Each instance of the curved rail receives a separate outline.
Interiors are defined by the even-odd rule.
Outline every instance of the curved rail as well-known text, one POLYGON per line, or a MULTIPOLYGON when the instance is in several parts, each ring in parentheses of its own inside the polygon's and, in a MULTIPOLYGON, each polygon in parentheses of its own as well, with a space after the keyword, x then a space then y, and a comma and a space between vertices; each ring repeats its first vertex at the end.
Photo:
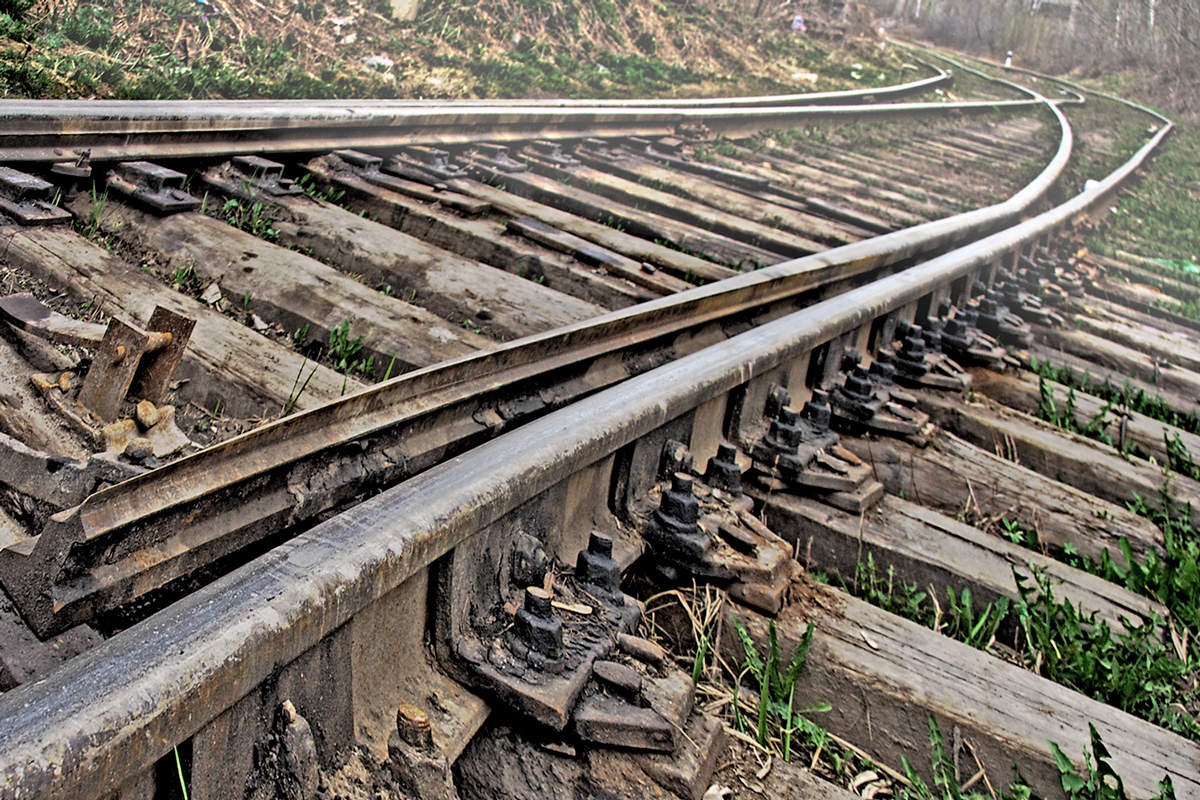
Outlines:
MULTIPOLYGON (((450 549, 538 493, 706 401, 920 299, 1077 219, 1120 185, 1144 161, 1170 131, 1169 123, 1117 170, 1090 189, 1047 212, 920 264, 798 311, 626 381, 523 426, 406 481, 321 524, 71 662, 41 683, 18 688, 0 698, 0 774, 4 797, 41 795, 92 797, 111 790, 205 725, 216 709, 229 707, 277 669, 450 549)), ((1065 132, 1059 155, 1069 150, 1070 136, 1061 112, 1053 109, 1065 132)))
MULTIPOLYGON (((128 535, 159 542, 185 528, 194 541, 211 542, 222 536, 258 538, 301 523, 329 506, 296 508, 290 473, 320 463, 333 475, 337 464, 366 463, 353 479, 370 487, 391 484, 435 463, 409 454, 403 467, 371 466, 369 456, 397 446, 407 431, 429 426, 439 415, 451 414, 455 420, 441 423, 464 438, 459 416, 471 420, 487 413, 486 399, 518 385, 558 395, 557 405, 625 378, 632 372, 613 369, 582 377, 577 373, 604 356, 631 356, 651 342, 733 318, 763 312, 814 290, 857 281, 918 256, 939 252, 998 229, 1025 215, 1055 182, 1069 159, 1073 137, 1062 113, 1042 97, 1023 88, 1037 105, 1050 110, 1061 130, 1058 149, 1039 175, 1025 187, 1001 203, 807 256, 601 316, 585 322, 511 342, 489 351, 413 372, 313 410, 284 419, 89 496, 80 506, 55 516, 27 552, 0 551, 0 570, 43 570, 50 584, 71 549, 128 535), (238 501, 258 491, 255 504, 238 501), (346 451, 349 442, 362 442, 361 447, 346 451)), ((55 618, 25 614, 44 630, 83 620, 92 587, 85 580, 61 597, 34 597, 28 581, 5 581, 11 593, 20 593, 23 608, 54 606, 55 618)), ((112 575, 121 603, 137 596, 132 576, 112 575)), ((171 561, 180 554, 164 552, 155 567, 173 575, 171 561)), ((512 418, 488 433, 520 421, 512 418)), ((477 441, 481 432, 466 426, 477 441)))
POLYGON ((121 101, 4 101, 0 121, 0 163, 52 162, 75 158, 87 151, 93 161, 220 157, 259 151, 277 154, 315 152, 346 148, 385 150, 414 145, 450 145, 477 142, 485 128, 489 142, 536 138, 565 139, 604 135, 660 136, 673 134, 679 126, 700 125, 732 135, 812 119, 867 119, 925 113, 976 112, 1034 107, 1036 100, 1021 100, 825 105, 764 105, 760 98, 746 98, 746 105, 707 107, 674 104, 662 107, 628 104, 611 107, 599 105, 508 105, 490 102, 480 105, 419 104, 410 102, 358 101, 351 103, 292 101, 166 101, 144 105, 121 101))

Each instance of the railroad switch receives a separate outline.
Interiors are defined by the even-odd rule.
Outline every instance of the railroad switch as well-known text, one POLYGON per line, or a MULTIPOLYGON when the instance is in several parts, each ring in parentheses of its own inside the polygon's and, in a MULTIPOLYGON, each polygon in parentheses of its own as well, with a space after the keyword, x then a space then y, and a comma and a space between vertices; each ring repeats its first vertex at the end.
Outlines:
POLYGON ((55 188, 52 184, 42 179, 5 166, 0 166, 0 213, 10 217, 21 225, 43 225, 68 222, 72 217, 69 212, 56 206, 52 201, 55 188))
MULTIPOLYGON (((160 307, 155 309, 145 330, 113 318, 107 326, 69 320, 28 297, 0 301, 0 316, 43 338, 92 348, 92 361, 75 401, 69 398, 74 386, 70 373, 31 376, 46 401, 104 452, 89 459, 83 473, 97 479, 77 487, 86 491, 45 521, 40 534, 0 550, 0 582, 31 628, 44 638, 131 599, 131 585, 150 571, 163 552, 153 548, 162 543, 143 531, 141 539, 118 546, 80 518, 79 507, 101 478, 115 484, 158 464, 161 459, 192 444, 174 423, 174 407, 158 405, 164 398, 192 331, 195 321, 160 307), (128 394, 141 398, 135 419, 116 419, 128 394), (142 465, 133 467, 112 457, 121 453, 142 465), (92 467, 107 464, 109 474, 96 474, 92 467), (95 419, 110 423, 97 427, 95 419)), ((69 480, 78 470, 61 468, 60 482, 69 480)))
POLYGON ((122 162, 107 174, 106 185, 108 189, 141 203, 162 215, 194 210, 200 206, 200 200, 184 191, 185 174, 146 161, 122 162))
POLYGON ((256 189, 272 197, 299 195, 303 193, 302 188, 293 181, 283 177, 284 164, 257 156, 237 156, 232 159, 233 166, 247 178, 250 185, 256 189))

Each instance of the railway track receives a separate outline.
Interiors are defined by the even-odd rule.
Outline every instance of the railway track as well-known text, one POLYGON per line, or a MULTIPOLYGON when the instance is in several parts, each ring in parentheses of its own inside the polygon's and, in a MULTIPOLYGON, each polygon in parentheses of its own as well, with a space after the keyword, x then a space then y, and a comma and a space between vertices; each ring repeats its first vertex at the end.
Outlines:
MULTIPOLYGON (((5 265, 63 314, 47 314, 37 297, 9 304, 11 362, 37 373, 38 397, 5 427, 7 543, 0 555, 10 689, 0 697, 0 796, 169 797, 183 780, 194 797, 335 795, 351 772, 420 797, 628 794, 701 795, 725 747, 722 725, 693 698, 690 680, 638 633, 639 587, 716 586, 762 647, 770 618, 787 646, 816 624, 804 703, 838 702, 827 728, 881 764, 928 763, 927 717, 937 719, 994 779, 1016 764, 1039 795, 1062 790, 1047 739, 1078 755, 1094 721, 1134 797, 1148 797, 1165 773, 1181 797, 1197 796, 1195 743, 808 580, 801 566, 852 575, 864 546, 909 577, 968 586, 981 597, 1015 597, 1011 567, 1049 571, 1070 598, 1117 626, 1164 611, 1151 601, 951 518, 967 495, 982 518, 1006 515, 1038 529, 1044 542, 1090 555, 1163 552, 1162 535, 1120 505, 1154 470, 1114 478, 1087 442, 1067 447, 1004 410, 971 408, 958 396, 972 382, 1028 399, 1028 380, 1006 374, 1061 333, 1063 314, 1034 295, 1072 302, 1099 275, 1052 243, 1112 194, 1171 129, 1165 123, 1129 161, 1084 193, 1050 209, 1045 198, 1069 161, 1073 134, 1058 105, 1028 90, 1021 99, 925 104, 778 106, 779 100, 644 106, 366 104, 296 113, 293 107, 16 107, 0 132, 0 161, 57 178, 76 227, 5 225, 5 265), (864 121, 856 140, 783 127, 864 121), (991 441, 1010 442, 1033 471, 987 453, 991 441), (106 325, 77 318, 100 301, 106 325)), ((801 798, 832 791, 780 764, 768 779, 801 798)), ((734 659, 731 622, 712 647, 734 659)), ((1154 422, 1135 420, 1134 435, 1155 443, 1154 422)), ((944 73, 896 92, 927 91, 944 73)), ((69 216, 43 203, 45 221, 69 216)))

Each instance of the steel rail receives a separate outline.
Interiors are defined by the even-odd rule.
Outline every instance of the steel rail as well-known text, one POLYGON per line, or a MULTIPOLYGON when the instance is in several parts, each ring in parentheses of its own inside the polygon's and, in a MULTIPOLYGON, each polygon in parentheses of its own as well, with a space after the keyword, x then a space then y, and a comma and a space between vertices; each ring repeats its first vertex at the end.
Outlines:
MULTIPOLYGON (((1157 119, 1165 124, 1173 124, 1169 117, 1149 106, 1109 93, 1082 85, 1057 76, 1027 68, 1015 66, 1009 66, 975 55, 946 50, 930 43, 894 38, 890 40, 913 51, 919 51, 959 68, 967 70, 978 76, 990 81, 1001 81, 1010 86, 1019 87, 1016 83, 1002 79, 993 74, 972 68, 956 60, 961 58, 976 62, 1002 73, 1017 73, 1027 75, 1053 83, 1082 99, 1083 95, 1089 95, 1121 104, 1144 113, 1157 119)), ((932 67, 937 66, 922 61, 932 67)))
POLYGON ((210 100, 112 100, 16 99, 3 102, 4 114, 29 119, 75 118, 81 116, 137 120, 153 115, 166 119, 203 119, 215 108, 219 114, 246 116, 245 110, 271 109, 267 113, 294 116, 301 112, 317 115, 344 113, 348 106, 359 109, 506 107, 511 108, 721 108, 834 104, 906 97, 951 84, 952 76, 942 68, 923 59, 913 58, 935 74, 927 77, 888 86, 819 92, 799 92, 770 95, 682 98, 575 99, 571 98, 461 99, 316 99, 288 100, 260 99, 214 101, 210 100))
MULTIPOLYGON (((48 583, 73 548, 116 539, 164 540, 185 529, 194 540, 209 542, 228 535, 251 541, 297 525, 330 507, 296 507, 290 475, 321 467, 333 475, 335 464, 364 462, 367 474, 355 478, 369 487, 405 478, 433 462, 411 457, 402 467, 372 467, 363 453, 381 453, 456 408, 468 420, 487 407, 488 398, 519 385, 559 393, 558 404, 630 375, 617 369, 582 377, 579 372, 605 355, 634 354, 646 344, 725 320, 761 312, 809 292, 852 281, 917 256, 943 250, 1003 227, 1026 213, 1051 188, 1069 159, 1073 139, 1060 111, 1031 91, 1032 102, 1050 110, 1060 127, 1059 147, 1042 172, 1025 187, 1001 203, 790 261, 499 346, 493 350, 422 369, 304 413, 291 416, 87 497, 79 506, 54 516, 32 547, 32 557, 0 551, 6 562, 22 561, 20 569, 45 569, 48 583), (274 500, 267 501, 265 483, 274 481, 274 500), (248 502, 258 486, 257 502, 248 502)), ((67 596, 51 597, 24 592, 24 606, 52 604, 57 610, 56 628, 86 618, 89 584, 83 579, 67 596)), ((131 600, 145 590, 132 588, 132 577, 121 577, 123 596, 131 600)), ((174 563, 179 553, 165 555, 158 568, 174 576, 174 563)))
POLYGON ((980 240, 753 329, 586 398, 453 458, 319 525, 79 657, 42 682, 17 688, 0 698, 0 797, 97 797, 142 772, 281 667, 433 561, 532 497, 708 400, 803 356, 822 345, 909 305, 1079 218, 1112 192, 1150 155, 1171 129, 1167 125, 1109 177, 1062 205, 980 240))
POLYGON ((142 117, 129 113, 132 104, 105 105, 111 101, 4 101, 0 106, 0 163, 53 162, 76 158, 87 151, 94 162, 139 159, 208 158, 250 153, 286 154, 319 152, 342 148, 386 150, 415 145, 459 145, 480 141, 485 131, 488 141, 510 141, 534 138, 569 139, 598 136, 660 136, 673 134, 680 126, 699 125, 730 135, 809 120, 826 119, 849 120, 947 112, 978 113, 1034 107, 1033 100, 995 100, 946 103, 914 103, 694 108, 639 108, 504 106, 381 105, 374 103, 311 104, 280 101, 258 103, 248 107, 241 101, 193 103, 142 117))

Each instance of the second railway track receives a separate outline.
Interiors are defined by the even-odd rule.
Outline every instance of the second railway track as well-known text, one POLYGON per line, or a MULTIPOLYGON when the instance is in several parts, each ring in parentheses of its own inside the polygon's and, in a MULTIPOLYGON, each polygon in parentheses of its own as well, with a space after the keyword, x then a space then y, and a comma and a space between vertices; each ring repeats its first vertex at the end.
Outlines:
MULTIPOLYGON (((619 774, 634 769, 648 792, 698 798, 723 748, 721 728, 636 632, 642 605, 621 590, 621 572, 667 587, 697 579, 722 588, 760 645, 773 617, 786 644, 815 621, 813 679, 802 702, 846 699, 828 721, 830 730, 881 763, 927 762, 926 716, 966 739, 983 774, 1002 777, 1015 762, 1038 794, 1055 795, 1058 773, 1045 739, 1077 754, 1088 742, 1076 719, 1096 722, 1136 798, 1169 774, 1180 797, 1195 796, 1196 745, 982 653, 954 644, 799 577, 793 560, 843 570, 853 536, 917 575, 955 576, 984 597, 1013 595, 1003 566, 1028 561, 1063 581, 1067 594, 1112 623, 1161 611, 1151 602, 988 536, 884 491, 912 490, 918 456, 942 492, 926 506, 954 506, 968 467, 991 482, 967 491, 984 516, 1004 513, 1040 528, 1044 540, 1090 554, 1162 552, 1161 538, 1092 485, 1069 486, 971 457, 929 424, 955 425, 944 390, 967 387, 969 362, 998 368, 1027 359, 1034 325, 1056 318, 1027 292, 1062 279, 1044 245, 1110 195, 1170 129, 1166 124, 1121 169, 1067 204, 1042 210, 1071 153, 1072 132, 1056 104, 1033 98, 947 106, 581 111, 511 109, 503 128, 466 136, 459 116, 423 129, 398 108, 386 126, 324 153, 328 130, 261 157, 209 138, 183 153, 149 137, 138 155, 172 155, 180 172, 124 161, 105 143, 91 153, 108 185, 66 201, 77 228, 5 226, 5 264, 63 311, 101 305, 108 328, 50 314, 25 299, 6 312, 20 329, 5 358, 43 373, 27 422, 4 427, 7 547, 0 551, 0 583, 13 604, 1 621, 16 632, 2 654, 11 688, 0 697, 0 796, 171 797, 175 758, 193 797, 311 795, 358 762, 415 797, 570 796, 631 791, 619 774), (911 120, 920 113, 934 121, 871 125, 858 136, 796 136, 781 127, 812 119, 911 120), (38 344, 38 337, 85 348, 91 367, 38 344), (103 367, 126 381, 115 393, 87 377, 103 367), (974 706, 989 683, 1008 691, 996 705, 974 706), (1054 503, 1017 510, 1031 486, 1054 503), (907 552, 888 527, 917 531, 907 552)), ((35 139, 14 145, 14 161, 44 172, 49 151, 35 139)), ((80 183, 79 159, 49 173, 80 183)), ((824 791, 791 776, 794 797, 824 791)), ((1020 435, 1000 424, 978 437, 1020 435)))

